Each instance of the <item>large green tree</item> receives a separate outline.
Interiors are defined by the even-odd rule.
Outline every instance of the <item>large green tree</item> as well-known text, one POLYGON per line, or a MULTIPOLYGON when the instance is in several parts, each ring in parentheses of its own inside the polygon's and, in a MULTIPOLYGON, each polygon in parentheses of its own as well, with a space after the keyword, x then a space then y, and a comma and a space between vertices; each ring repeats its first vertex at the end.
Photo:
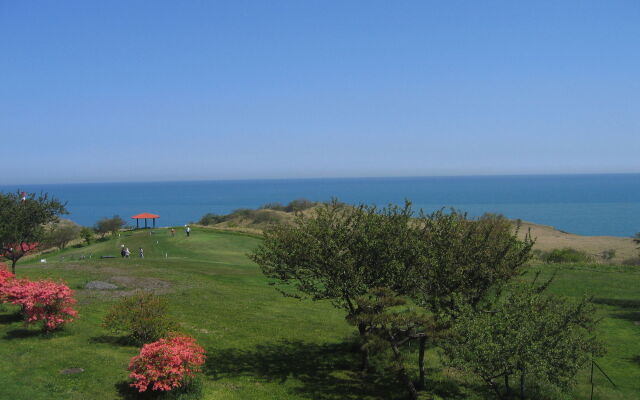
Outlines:
POLYGON ((11 261, 14 274, 17 261, 28 252, 34 250, 43 241, 45 233, 45 224, 58 221, 58 215, 67 214, 66 205, 45 193, 38 195, 32 193, 23 198, 19 193, 0 193, 0 254, 11 261))
POLYGON ((435 316, 436 326, 429 334, 413 335, 420 340, 420 354, 419 358, 420 386, 424 386, 424 353, 429 336, 441 336, 448 327, 456 312, 456 299, 463 299, 463 304, 469 304, 475 309, 500 292, 501 287, 522 272, 522 268, 528 259, 533 242, 527 235, 523 241, 518 238, 517 230, 504 216, 486 215, 478 219, 468 219, 466 215, 453 210, 449 212, 439 211, 430 215, 414 214, 408 201, 404 207, 391 206, 382 210, 368 206, 351 207, 335 202, 319 207, 312 216, 298 215, 293 225, 274 226, 265 232, 263 243, 253 252, 252 257, 277 288, 287 295, 298 297, 306 296, 315 300, 328 298, 335 306, 345 309, 348 319, 355 321, 363 342, 363 369, 367 364, 367 339, 372 327, 356 317, 363 312, 356 299, 376 288, 387 288, 399 295, 408 296, 435 316))
MULTIPOLYGON (((402 293, 408 285, 407 281, 413 274, 409 271, 417 262, 419 246, 414 243, 418 238, 413 232, 411 204, 407 202, 404 207, 390 206, 384 209, 362 205, 354 208, 335 201, 318 207, 312 215, 298 214, 291 225, 277 225, 265 230, 263 241, 250 256, 260 267, 262 271, 283 294, 295 297, 307 297, 315 300, 328 299, 337 307, 345 310, 348 316, 357 315, 360 311, 355 299, 375 287, 386 287, 402 293)), ((363 342, 363 369, 368 368, 368 352, 363 342)), ((367 333, 367 326, 359 322, 358 329, 363 340, 367 333)))

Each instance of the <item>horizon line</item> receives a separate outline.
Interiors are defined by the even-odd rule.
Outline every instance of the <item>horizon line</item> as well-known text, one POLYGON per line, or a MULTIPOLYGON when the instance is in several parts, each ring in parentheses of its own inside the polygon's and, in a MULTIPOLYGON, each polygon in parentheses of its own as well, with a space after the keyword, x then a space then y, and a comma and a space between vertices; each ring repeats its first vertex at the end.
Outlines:
POLYGON ((351 176, 329 177, 267 178, 227 178, 209 179, 157 180, 107 181, 54 182, 46 183, 0 183, 0 186, 12 186, 67 185, 108 184, 137 184, 160 183, 186 183, 209 182, 235 182, 270 181, 294 181, 327 180, 380 179, 409 179, 432 178, 450 178, 515 177, 565 176, 595 176, 628 175, 640 175, 640 172, 604 172, 588 173, 584 172, 574 173, 525 173, 503 174, 472 174, 428 175, 400 175, 378 176, 351 176))

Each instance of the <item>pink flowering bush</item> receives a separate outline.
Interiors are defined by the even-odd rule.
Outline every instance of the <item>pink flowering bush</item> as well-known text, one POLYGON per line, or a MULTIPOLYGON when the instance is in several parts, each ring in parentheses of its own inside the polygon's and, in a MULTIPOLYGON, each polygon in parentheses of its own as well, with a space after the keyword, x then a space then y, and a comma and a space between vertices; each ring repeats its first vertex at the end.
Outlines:
POLYGON ((132 358, 129 365, 130 376, 135 381, 130 386, 138 389, 139 393, 149 390, 169 391, 184 384, 187 379, 194 377, 196 373, 200 371, 200 367, 205 361, 204 349, 195 343, 195 339, 185 336, 176 336, 144 345, 141 350, 139 355, 132 358))
POLYGON ((15 277, 16 276, 9 271, 8 270, 4 264, 0 263, 0 303, 7 302, 4 287, 10 283, 15 277))
POLYGON ((27 324, 42 322, 43 330, 48 331, 55 330, 64 324, 71 321, 77 316, 77 312, 72 308, 76 301, 73 297, 73 292, 65 283, 58 283, 50 280, 32 281, 25 279, 8 279, 0 288, 1 293, 0 297, 3 301, 12 303, 21 306, 26 319, 27 324))

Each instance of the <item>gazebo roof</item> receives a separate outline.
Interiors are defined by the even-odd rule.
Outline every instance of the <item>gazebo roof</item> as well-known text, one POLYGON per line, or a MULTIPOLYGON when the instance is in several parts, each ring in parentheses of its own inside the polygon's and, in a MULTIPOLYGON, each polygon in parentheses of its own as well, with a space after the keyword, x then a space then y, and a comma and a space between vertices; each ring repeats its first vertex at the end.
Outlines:
POLYGON ((160 217, 159 215, 148 213, 143 213, 130 217, 133 219, 147 219, 147 218, 151 219, 155 219, 160 217))

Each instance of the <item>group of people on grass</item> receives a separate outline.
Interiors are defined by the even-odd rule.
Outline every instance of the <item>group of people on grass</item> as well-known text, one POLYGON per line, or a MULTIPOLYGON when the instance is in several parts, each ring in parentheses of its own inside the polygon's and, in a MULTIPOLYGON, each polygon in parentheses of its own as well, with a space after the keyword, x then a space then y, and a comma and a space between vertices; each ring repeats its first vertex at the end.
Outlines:
MULTIPOLYGON (((126 248, 124 244, 121 244, 121 251, 120 253, 122 258, 129 258, 131 254, 131 253, 128 247, 127 246, 126 248)), ((191 229, 189 225, 185 225, 185 233, 188 238, 190 235, 191 229)), ((139 248, 139 258, 144 258, 144 252, 143 248, 139 248)), ((175 228, 170 228, 171 236, 175 236, 175 228)))
MULTIPOLYGON (((123 244, 121 246, 121 251, 120 253, 122 258, 129 258, 131 254, 130 249, 123 244)), ((139 256, 140 258, 144 258, 144 252, 143 248, 139 248, 139 256)))
MULTIPOLYGON (((185 225, 185 229, 184 230, 187 237, 191 236, 190 235, 191 229, 189 226, 189 225, 185 225)), ((172 237, 175 236, 175 232, 176 232, 174 228, 171 228, 170 231, 172 237)))

